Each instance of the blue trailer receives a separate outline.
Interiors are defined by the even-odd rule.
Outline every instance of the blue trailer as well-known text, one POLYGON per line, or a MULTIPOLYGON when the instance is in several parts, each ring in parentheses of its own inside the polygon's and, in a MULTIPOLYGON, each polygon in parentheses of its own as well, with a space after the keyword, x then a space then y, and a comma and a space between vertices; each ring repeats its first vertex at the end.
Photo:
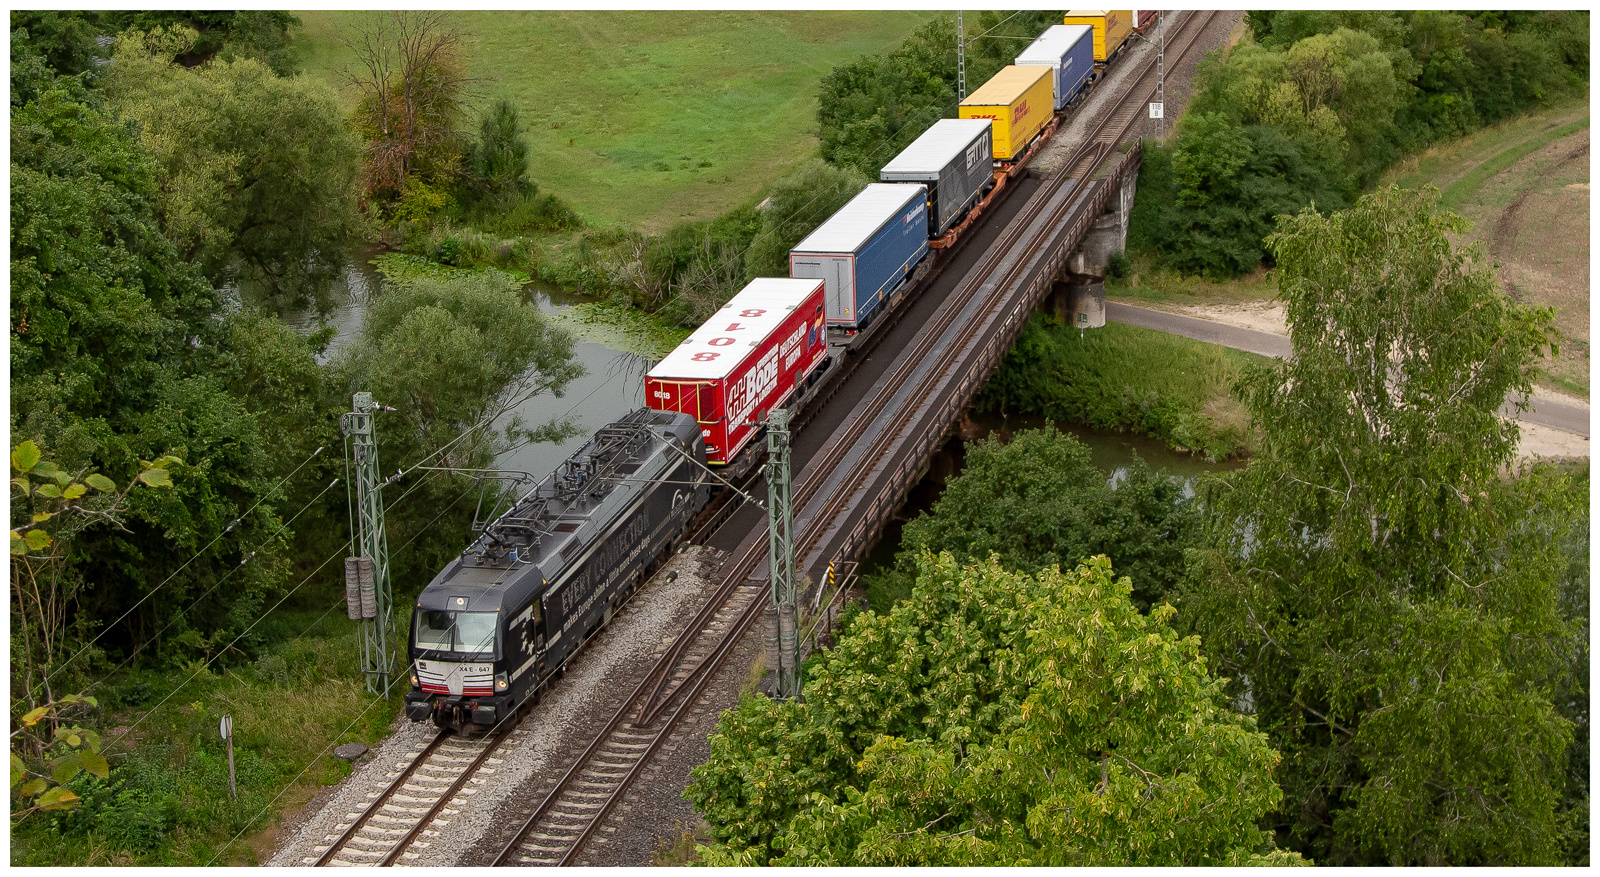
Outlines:
POLYGON ((1054 104, 1056 111, 1062 109, 1081 93, 1095 73, 1093 28, 1085 25, 1063 25, 1049 27, 1022 53, 1016 57, 1015 64, 1019 66, 1041 65, 1053 67, 1055 72, 1053 84, 1054 104))
POLYGON ((828 325, 855 331, 865 324, 929 250, 927 188, 924 184, 874 183, 866 188, 789 252, 790 277, 824 280, 828 325))

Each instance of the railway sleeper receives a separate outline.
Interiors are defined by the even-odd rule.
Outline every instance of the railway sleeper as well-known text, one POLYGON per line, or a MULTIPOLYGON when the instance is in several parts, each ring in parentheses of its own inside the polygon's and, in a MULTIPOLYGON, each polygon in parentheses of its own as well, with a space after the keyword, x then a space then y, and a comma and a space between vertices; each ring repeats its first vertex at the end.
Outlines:
POLYGON ((564 802, 559 806, 564 811, 569 813, 575 811, 586 813, 598 810, 604 806, 604 800, 598 801, 582 801, 573 800, 564 802))

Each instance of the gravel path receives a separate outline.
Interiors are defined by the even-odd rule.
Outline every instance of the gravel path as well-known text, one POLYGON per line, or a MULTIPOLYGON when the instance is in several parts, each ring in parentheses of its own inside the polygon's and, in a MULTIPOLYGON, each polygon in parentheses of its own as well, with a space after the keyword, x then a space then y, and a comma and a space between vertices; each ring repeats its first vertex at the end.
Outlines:
MULTIPOLYGON (((1083 103, 1076 108, 1041 152, 1033 166, 1042 172, 1055 172, 1083 140, 1091 122, 1103 115, 1112 97, 1134 75, 1133 71, 1155 57, 1157 46, 1136 35, 1133 41, 1114 62, 1105 80, 1095 83, 1083 103)), ((1208 53, 1226 43, 1230 32, 1243 16, 1241 11, 1230 11, 1222 14, 1198 40, 1188 63, 1168 68, 1165 79, 1165 117, 1168 135, 1187 106, 1196 64, 1208 53)), ((1144 118, 1134 130, 1135 137, 1160 137, 1159 121, 1144 118)), ((1177 22, 1169 20, 1166 27, 1173 28, 1177 22)))
MULTIPOLYGON (((708 549, 690 548, 670 561, 568 666, 566 677, 557 682, 451 806, 445 809, 402 861, 406 865, 447 866, 480 859, 488 846, 500 847, 482 842, 495 822, 496 811, 515 794, 512 810, 522 809, 526 786, 554 783, 546 774, 565 770, 570 754, 580 750, 614 713, 618 703, 632 691, 643 669, 653 665, 716 587, 712 574, 720 561, 708 549)), ((344 781, 315 815, 309 815, 270 860, 270 865, 297 866, 312 864, 319 853, 313 848, 327 844, 364 808, 435 734, 432 724, 402 721, 397 731, 344 781)))

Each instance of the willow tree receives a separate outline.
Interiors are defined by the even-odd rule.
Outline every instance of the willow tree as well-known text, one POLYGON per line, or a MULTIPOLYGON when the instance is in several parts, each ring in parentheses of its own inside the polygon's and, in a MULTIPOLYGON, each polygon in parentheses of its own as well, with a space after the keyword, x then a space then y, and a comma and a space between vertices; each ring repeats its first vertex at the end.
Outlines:
POLYGON ((311 79, 278 77, 268 65, 252 58, 216 59, 190 70, 175 60, 193 48, 197 34, 188 28, 125 31, 117 40, 105 88, 120 115, 139 121, 141 142, 155 158, 158 184, 156 205, 163 233, 186 260, 195 263, 218 286, 238 276, 253 282, 270 304, 279 305, 327 304, 332 285, 343 276, 349 246, 361 231, 357 205, 358 146, 344 126, 332 91, 311 79))
POLYGON ((1279 833, 1305 854, 1328 864, 1543 864, 1557 861, 1563 829, 1557 807, 1570 728, 1547 696, 1567 625, 1557 608, 1562 500, 1546 469, 1513 470, 1519 428, 1500 413, 1501 403, 1527 392, 1552 331, 1549 311, 1522 306, 1503 295, 1481 250, 1451 244, 1466 222, 1436 209, 1437 191, 1388 188, 1364 197, 1350 210, 1326 216, 1311 209, 1283 219, 1267 244, 1277 259, 1294 357, 1250 372, 1240 388, 1263 440, 1249 467, 1216 484, 1205 501, 1218 512, 1217 549, 1202 558, 1181 607, 1284 757, 1279 833))

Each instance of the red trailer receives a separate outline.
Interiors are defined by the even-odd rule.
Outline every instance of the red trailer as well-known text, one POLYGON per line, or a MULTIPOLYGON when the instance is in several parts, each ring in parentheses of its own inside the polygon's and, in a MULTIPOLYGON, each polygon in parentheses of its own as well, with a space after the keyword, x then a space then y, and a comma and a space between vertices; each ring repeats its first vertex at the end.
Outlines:
POLYGON ((645 375, 646 403, 653 409, 688 413, 701 424, 709 464, 726 464, 735 458, 771 410, 784 404, 827 357, 824 285, 822 279, 756 278, 645 375))

